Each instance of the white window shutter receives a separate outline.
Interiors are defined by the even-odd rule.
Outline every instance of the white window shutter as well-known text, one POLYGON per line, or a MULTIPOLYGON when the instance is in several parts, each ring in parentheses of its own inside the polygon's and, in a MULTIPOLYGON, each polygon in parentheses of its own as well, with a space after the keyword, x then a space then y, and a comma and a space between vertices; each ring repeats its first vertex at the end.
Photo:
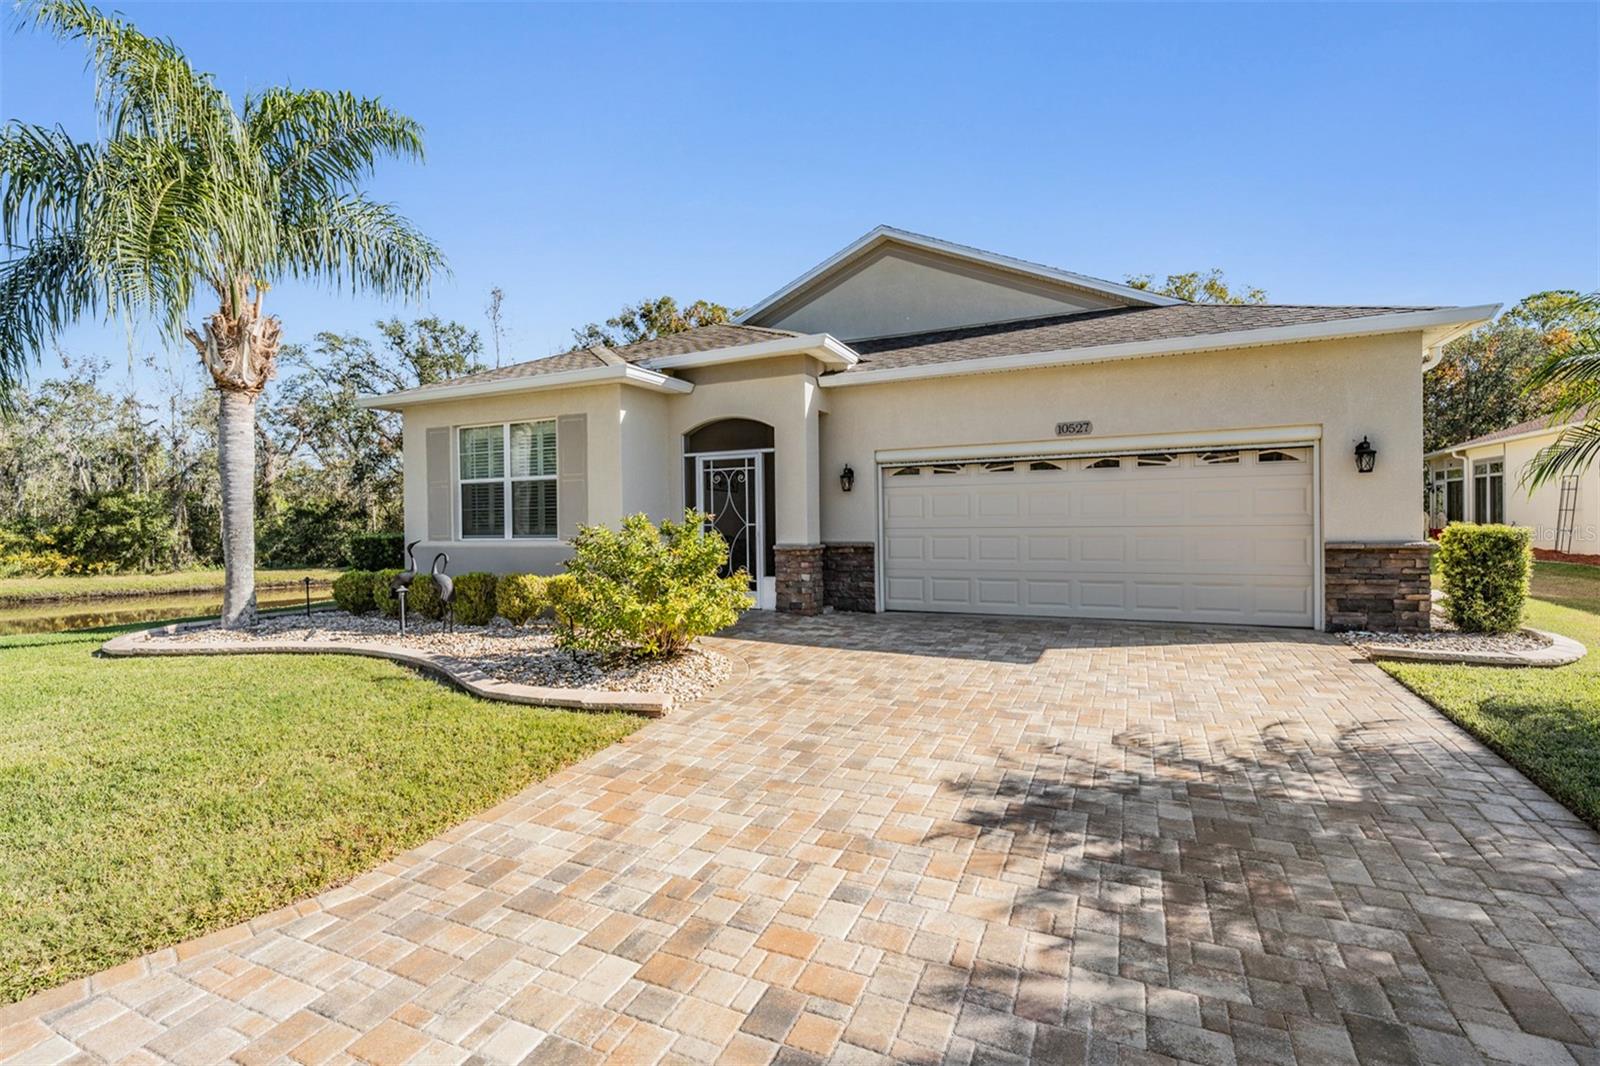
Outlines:
POLYGON ((447 428, 431 428, 426 431, 427 539, 431 541, 447 541, 452 538, 454 503, 451 452, 451 429, 447 428))
POLYGON ((566 541, 575 535, 579 526, 587 523, 587 487, 586 482, 587 416, 582 414, 560 416, 557 420, 557 469, 558 477, 557 536, 566 541))

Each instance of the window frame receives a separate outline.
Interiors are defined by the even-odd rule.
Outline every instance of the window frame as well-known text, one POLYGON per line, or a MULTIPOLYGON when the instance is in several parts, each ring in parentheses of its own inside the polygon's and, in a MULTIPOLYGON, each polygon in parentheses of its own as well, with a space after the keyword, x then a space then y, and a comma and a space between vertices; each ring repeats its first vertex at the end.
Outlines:
POLYGON ((537 482, 559 483, 559 450, 558 418, 550 417, 455 425, 452 443, 452 470, 456 508, 456 530, 459 541, 486 542, 498 540, 535 541, 559 541, 559 488, 555 498, 556 520, 550 533, 514 534, 514 485, 518 483, 537 482), (511 429, 513 425, 548 426, 555 441, 555 473, 528 475, 512 474, 511 429), (461 475, 461 436, 466 430, 493 428, 501 428, 502 472, 498 477, 466 478, 461 475), (502 488, 502 531, 498 534, 466 534, 463 486, 478 484, 500 484, 502 488))
POLYGON ((1473 518, 1475 524, 1501 524, 1505 523, 1504 458, 1474 460, 1472 472, 1473 518), (1479 497, 1480 481, 1482 486, 1483 506, 1479 507, 1479 497))

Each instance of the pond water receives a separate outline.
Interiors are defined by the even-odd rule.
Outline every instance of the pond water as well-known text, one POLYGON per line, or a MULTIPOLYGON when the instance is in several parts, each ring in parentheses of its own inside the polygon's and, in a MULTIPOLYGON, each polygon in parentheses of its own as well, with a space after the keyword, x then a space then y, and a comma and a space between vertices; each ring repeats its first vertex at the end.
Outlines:
MULTIPOLYGON (((0 635, 59 632, 138 622, 155 622, 216 615, 221 611, 222 593, 218 590, 208 592, 40 603, 0 607, 0 635)), ((301 606, 306 600, 301 588, 258 589, 257 601, 260 608, 301 606)), ((327 588, 312 587, 313 605, 327 602, 327 588)))

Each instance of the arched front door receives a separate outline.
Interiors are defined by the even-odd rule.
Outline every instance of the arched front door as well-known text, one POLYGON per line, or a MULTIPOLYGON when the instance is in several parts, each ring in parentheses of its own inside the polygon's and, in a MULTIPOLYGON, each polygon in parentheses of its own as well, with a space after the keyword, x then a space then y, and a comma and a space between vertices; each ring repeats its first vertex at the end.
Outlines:
POLYGON ((773 508, 775 498, 772 426, 746 419, 727 419, 711 423, 685 435, 685 495, 688 503, 709 516, 709 525, 717 529, 729 543, 730 557, 726 573, 744 569, 750 576, 758 607, 769 609, 775 605, 773 508))

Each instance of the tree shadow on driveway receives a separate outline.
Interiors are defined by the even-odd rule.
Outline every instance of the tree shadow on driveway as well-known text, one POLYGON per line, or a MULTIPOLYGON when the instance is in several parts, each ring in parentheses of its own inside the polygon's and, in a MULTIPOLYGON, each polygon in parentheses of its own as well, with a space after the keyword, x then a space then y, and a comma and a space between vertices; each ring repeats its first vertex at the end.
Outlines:
POLYGON ((964 1033, 979 1042, 1008 1040, 1005 1023, 1081 1032, 1090 1061, 1115 1061, 1119 1046, 1196 1062, 1473 1062, 1488 1057, 1534 1062, 1591 1061, 1600 1030, 1600 842, 1584 828, 1563 836, 1538 825, 1537 791, 1521 779, 1395 728, 1399 722, 1372 721, 1325 738, 1285 722, 1272 723, 1249 742, 1182 743, 1134 731, 1117 733, 1111 745, 1088 749, 1064 740, 996 754, 992 769, 944 779, 940 791, 956 800, 956 816, 929 831, 926 846, 967 856, 968 868, 992 871, 965 909, 1029 933, 1026 962, 999 966, 980 947, 960 994, 962 1017, 985 1011, 964 1033))

